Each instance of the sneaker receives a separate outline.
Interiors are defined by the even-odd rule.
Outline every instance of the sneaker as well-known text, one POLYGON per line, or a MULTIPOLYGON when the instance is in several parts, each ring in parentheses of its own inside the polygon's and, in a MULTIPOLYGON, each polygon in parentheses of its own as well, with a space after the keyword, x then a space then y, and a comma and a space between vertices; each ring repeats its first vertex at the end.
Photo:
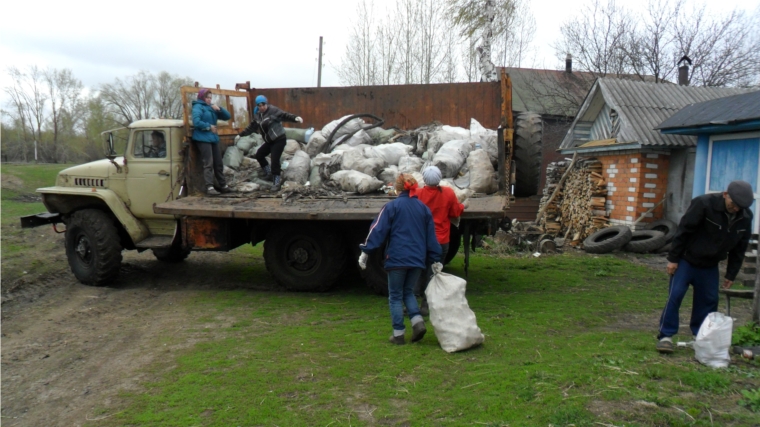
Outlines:
POLYGON ((399 345, 404 345, 405 343, 405 338, 403 335, 399 336, 395 336, 393 335, 389 338, 389 342, 392 344, 399 345))
POLYGON ((412 342, 416 342, 422 339, 424 336, 426 332, 426 328, 424 322, 421 321, 412 326, 413 331, 411 340, 412 342))
POLYGON ((233 192, 233 191, 227 184, 219 189, 219 192, 222 194, 227 194, 233 192))
POLYGON ((213 186, 209 186, 206 191, 206 194, 209 196, 216 196, 221 194, 220 192, 216 190, 213 186))
POLYGON ((669 337, 665 337, 658 341, 658 342, 656 346, 657 351, 664 354, 668 354, 673 353, 674 349, 674 346, 671 338, 669 337))

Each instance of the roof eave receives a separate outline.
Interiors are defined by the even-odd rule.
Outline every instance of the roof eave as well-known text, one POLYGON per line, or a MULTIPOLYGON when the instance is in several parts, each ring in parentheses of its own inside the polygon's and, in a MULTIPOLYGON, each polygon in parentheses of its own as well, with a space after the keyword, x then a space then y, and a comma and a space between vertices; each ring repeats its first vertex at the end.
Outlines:
POLYGON ((626 143, 610 145, 590 147, 574 147, 566 148, 558 150, 561 154, 571 154, 576 152, 580 154, 593 153, 613 151, 632 150, 641 149, 642 145, 636 141, 631 143, 626 143))
POLYGON ((659 128, 661 134, 666 134, 689 135, 709 134, 730 133, 755 130, 760 129, 760 118, 739 123, 725 124, 711 124, 682 127, 659 128))

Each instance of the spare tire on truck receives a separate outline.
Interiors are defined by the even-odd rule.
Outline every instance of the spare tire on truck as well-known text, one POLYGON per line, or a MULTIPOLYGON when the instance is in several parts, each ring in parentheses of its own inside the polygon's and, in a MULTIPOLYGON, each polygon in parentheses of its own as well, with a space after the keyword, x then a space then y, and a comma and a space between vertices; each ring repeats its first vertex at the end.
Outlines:
POLYGON ((586 238, 583 243, 584 250, 589 253, 601 254, 608 253, 621 248, 627 244, 631 239, 632 233, 629 227, 625 226, 613 226, 597 231, 586 238))
POLYGON ((633 231, 631 240, 625 245, 623 249, 628 252, 641 253, 653 252, 663 247, 666 243, 666 235, 660 231, 654 230, 639 230, 637 231, 633 231))
POLYGON ((525 112, 518 115, 515 121, 514 144, 514 153, 516 182, 514 192, 516 197, 526 197, 538 194, 541 176, 542 154, 542 140, 543 126, 540 114, 525 112))

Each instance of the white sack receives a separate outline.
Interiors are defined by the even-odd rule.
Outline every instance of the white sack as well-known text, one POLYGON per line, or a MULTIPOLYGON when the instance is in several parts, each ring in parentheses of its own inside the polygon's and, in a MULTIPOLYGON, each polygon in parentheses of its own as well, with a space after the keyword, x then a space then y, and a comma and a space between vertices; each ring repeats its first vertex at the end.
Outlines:
POLYGON ((301 146, 299 142, 295 140, 291 139, 287 139, 285 147, 283 151, 283 155, 291 157, 298 151, 301 150, 301 146))
POLYGON ((373 128, 365 130, 372 139, 374 145, 389 143, 388 142, 397 132, 393 129, 385 130, 379 127, 373 128))
POLYGON ((323 153, 319 153, 311 159, 311 165, 312 167, 331 162, 334 159, 338 158, 342 158, 342 153, 333 153, 327 154, 323 153))
POLYGON ((239 138, 237 142, 235 144, 236 147, 242 151, 242 152, 247 153, 255 143, 255 139, 250 136, 246 136, 248 137, 243 137, 239 138))
POLYGON ((730 361, 729 349, 731 344, 733 322, 732 318, 719 312, 714 312, 707 315, 701 326, 694 343, 695 357, 699 362, 714 368, 723 368, 727 367, 730 361))
POLYGON ((404 156, 399 159, 398 165, 398 169, 399 173, 406 173, 419 172, 422 168, 424 160, 418 157, 410 156, 404 156))
POLYGON ((378 176, 381 181, 387 184, 394 185, 395 182, 400 173, 398 167, 394 165, 392 165, 385 168, 378 176))
POLYGON ((454 192, 459 202, 462 203, 467 199, 472 196, 473 192, 471 189, 461 189, 456 186, 451 179, 444 179, 438 184, 441 186, 445 186, 451 188, 454 192))
POLYGON ((307 129, 285 127, 285 134, 287 139, 291 139, 295 140, 300 143, 306 143, 306 133, 307 129))
POLYGON ((306 153, 311 157, 314 157, 318 154, 323 152, 326 144, 326 137, 319 131, 315 131, 311 136, 305 148, 306 153))
POLYGON ((460 127, 455 127, 444 125, 434 131, 427 141, 427 145, 428 151, 435 153, 446 143, 453 140, 465 140, 470 138, 470 131, 460 127))
POLYGON ((433 265, 434 274, 425 292, 430 312, 430 320, 434 328, 436 336, 443 350, 450 353, 467 349, 482 344, 484 340, 484 336, 477 324, 475 314, 469 307, 465 294, 467 282, 462 278, 442 272, 442 266, 439 262, 433 265))
POLYGON ((310 157, 303 151, 297 151, 290 162, 287 168, 283 173, 283 181, 291 181, 303 184, 309 180, 310 166, 310 157))
POLYGON ((397 142, 399 143, 384 144, 373 147, 368 147, 364 149, 364 156, 367 158, 380 158, 384 161, 386 165, 398 165, 399 161, 401 157, 408 156, 412 149, 412 147, 403 143, 397 142))
POLYGON ((225 152, 223 158, 223 165, 235 169, 239 167, 242 161, 243 154, 237 147, 233 145, 228 147, 225 152))
POLYGON ((342 170, 355 170, 356 163, 366 158, 364 154, 364 148, 369 146, 363 145, 358 147, 344 151, 343 152, 341 167, 342 170))
POLYGON ((488 153, 491 162, 494 163, 498 161, 498 154, 497 131, 488 129, 484 127, 476 120, 472 117, 470 126, 471 144, 475 150, 475 144, 480 144, 483 149, 488 153))
MULTIPOLYGON (((338 139, 337 138, 357 131, 363 127, 364 123, 362 119, 357 117, 353 119, 348 122, 338 130, 332 140, 338 139)), ((325 125, 322 129, 322 133, 326 139, 329 137, 331 132, 346 118, 348 117, 348 115, 333 121, 325 125)))
POLYGON ((374 177, 378 176, 383 170, 385 166, 384 160, 377 158, 372 158, 370 159, 364 159, 359 161, 354 164, 353 170, 361 172, 374 177))
POLYGON ((365 131, 361 130, 350 136, 347 140, 340 142, 346 144, 350 146, 357 146, 363 144, 369 145, 373 142, 371 138, 365 131))
POLYGON ((494 192, 498 188, 498 184, 496 180, 496 175, 488 155, 482 148, 471 152, 467 158, 467 166, 469 170, 469 174, 470 180, 469 189, 477 193, 484 193, 489 194, 494 192))
POLYGON ((411 174, 415 179, 418 184, 419 187, 421 188, 425 186, 423 177, 422 173, 418 172, 412 172, 411 174))
POLYGON ((330 176, 330 179, 338 184, 344 192, 356 192, 360 194, 366 194, 377 190, 383 186, 383 182, 374 177, 362 173, 357 171, 350 170, 350 171, 343 170, 335 173, 330 176))
POLYGON ((237 186, 236 191, 239 192, 243 193, 247 193, 259 190, 260 186, 258 184, 250 182, 246 182, 237 186))
POLYGON ((320 188, 322 185, 322 180, 320 176, 319 167, 318 165, 312 167, 310 172, 309 179, 310 186, 313 188, 320 188))
POLYGON ((443 177, 446 178, 456 177, 460 169, 465 163, 471 149, 470 143, 466 140, 453 140, 444 144, 435 155, 432 163, 440 169, 443 177))

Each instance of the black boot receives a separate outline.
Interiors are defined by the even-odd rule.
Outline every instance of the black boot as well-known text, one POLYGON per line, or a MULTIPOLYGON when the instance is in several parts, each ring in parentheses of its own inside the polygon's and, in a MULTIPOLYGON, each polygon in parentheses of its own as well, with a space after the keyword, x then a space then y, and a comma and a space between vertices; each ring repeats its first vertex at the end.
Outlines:
POLYGON ((272 192, 279 192, 281 189, 281 179, 280 175, 274 175, 274 184, 271 189, 272 192))

